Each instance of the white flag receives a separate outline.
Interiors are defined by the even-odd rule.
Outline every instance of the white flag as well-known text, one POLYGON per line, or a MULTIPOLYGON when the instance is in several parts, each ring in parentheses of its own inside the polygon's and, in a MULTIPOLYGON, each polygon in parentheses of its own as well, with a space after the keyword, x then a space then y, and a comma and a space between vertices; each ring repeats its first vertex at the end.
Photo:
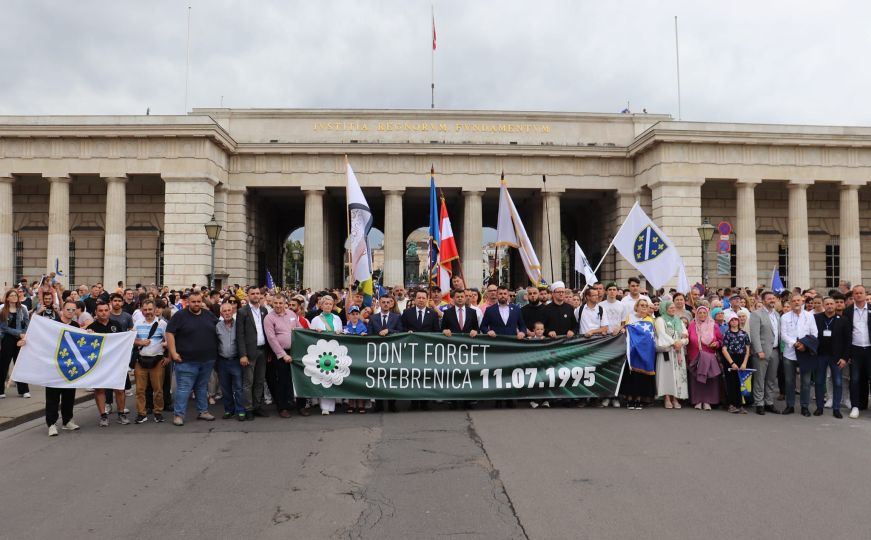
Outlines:
POLYGON ((135 336, 135 332, 122 332, 114 334, 95 334, 36 315, 31 321, 26 334, 26 343, 20 352, 12 376, 14 381, 56 388, 73 388, 124 389, 135 336))
POLYGON ((614 240, 614 246, 638 271, 642 273, 650 284, 655 288, 663 287, 675 274, 683 264, 677 248, 670 240, 653 222, 636 202, 614 240))
POLYGON ((685 295, 689 294, 691 289, 685 270, 685 268, 682 263, 678 272, 678 281, 676 290, 681 293, 685 295))
POLYGON ((496 246, 509 246, 517 249, 530 282, 536 286, 543 285, 541 270, 541 266, 514 204, 508 192, 507 185, 503 177, 501 183, 498 214, 496 246))
POLYGON ((575 271, 584 275, 587 286, 590 286, 598 282, 598 280, 586 256, 577 241, 575 243, 575 271))
POLYGON ((373 224, 373 217, 369 207, 350 164, 346 163, 347 171, 347 200, 350 216, 350 235, 348 241, 348 247, 351 253, 351 282, 357 281, 361 284, 371 278, 371 259, 368 242, 368 236, 373 224))

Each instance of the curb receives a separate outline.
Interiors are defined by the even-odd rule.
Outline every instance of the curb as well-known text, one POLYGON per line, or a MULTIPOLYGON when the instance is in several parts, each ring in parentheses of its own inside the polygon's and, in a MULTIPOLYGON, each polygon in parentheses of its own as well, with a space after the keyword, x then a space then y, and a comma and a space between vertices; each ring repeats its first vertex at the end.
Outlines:
MULTIPOLYGON (((14 418, 0 425, 0 432, 4 431, 35 419, 44 417, 45 413, 44 407, 41 409, 35 410, 14 418)), ((74 405, 78 405, 85 402, 93 400, 93 392, 87 392, 85 395, 77 396, 74 402, 74 405)))

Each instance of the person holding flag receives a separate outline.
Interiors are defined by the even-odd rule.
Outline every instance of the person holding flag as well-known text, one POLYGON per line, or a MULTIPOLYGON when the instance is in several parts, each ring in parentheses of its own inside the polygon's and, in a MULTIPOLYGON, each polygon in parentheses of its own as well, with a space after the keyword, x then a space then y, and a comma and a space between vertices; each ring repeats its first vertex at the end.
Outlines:
POLYGON ((503 171, 500 182, 500 192, 497 225, 497 236, 495 244, 498 253, 498 248, 504 246, 516 248, 530 282, 537 287, 547 287, 542 278, 541 266, 536 254, 508 190, 503 171))
POLYGON ((627 335, 627 358, 620 384, 620 393, 626 397, 628 410, 640 410, 644 408, 643 399, 652 399, 656 392, 655 376, 656 372, 656 345, 654 327, 654 320, 650 314, 651 304, 645 299, 639 299, 635 304, 635 311, 627 318, 625 327, 627 335))

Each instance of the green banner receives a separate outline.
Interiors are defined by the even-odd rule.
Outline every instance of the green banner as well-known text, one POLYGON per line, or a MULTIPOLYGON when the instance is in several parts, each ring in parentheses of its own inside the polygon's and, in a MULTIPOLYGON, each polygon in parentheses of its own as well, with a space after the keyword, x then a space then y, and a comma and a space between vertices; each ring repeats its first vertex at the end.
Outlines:
POLYGON ((514 399, 537 399, 607 397, 616 395, 626 357, 626 339, 624 335, 598 339, 570 338, 547 340, 521 340, 505 337, 455 335, 451 337, 429 333, 403 333, 384 337, 352 336, 323 334, 308 330, 294 330, 291 350, 293 387, 297 396, 358 399, 444 399, 449 400, 514 399))

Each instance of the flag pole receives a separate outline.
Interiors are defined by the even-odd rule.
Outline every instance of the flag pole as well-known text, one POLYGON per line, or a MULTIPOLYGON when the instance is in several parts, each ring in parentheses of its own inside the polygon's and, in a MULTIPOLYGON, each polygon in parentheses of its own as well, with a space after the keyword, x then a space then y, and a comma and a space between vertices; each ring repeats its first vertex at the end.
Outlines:
POLYGON ((678 27, 678 17, 674 16, 675 38, 676 67, 677 90, 678 106, 678 118, 679 122, 682 118, 681 103, 680 69, 679 54, 678 27))
MULTIPOLYGON (((460 277, 463 281, 464 285, 466 285, 463 269, 461 261, 461 257, 458 256, 456 260, 459 269, 459 273, 460 277)), ((443 204, 445 204, 445 199, 443 191, 440 187, 439 189, 440 195, 440 199, 443 204)), ((451 273, 453 276, 453 266, 452 264, 451 273)), ((446 291, 442 291, 443 294, 446 291)))
POLYGON ((431 109, 434 109, 434 54, 436 47, 436 38, 434 18, 434 7, 431 3, 432 36, 433 39, 431 53, 431 109))
POLYGON ((552 250, 552 246, 550 226, 549 212, 547 200, 546 183, 546 175, 542 174, 544 203, 544 218, 546 222, 548 246, 551 270, 551 284, 556 280, 556 274, 554 268, 554 262, 552 250))
MULTIPOLYGON (((611 241, 599 262, 595 268, 593 273, 597 274, 599 269, 610 251, 613 248, 614 242, 619 235, 625 225, 626 221, 624 220, 617 232, 614 236, 611 241)), ((640 204, 636 201, 633 206, 630 210, 630 214, 635 207, 640 204)))
POLYGON ((187 21, 186 53, 185 78, 185 83, 184 106, 183 114, 187 114, 189 90, 189 77, 190 55, 190 34, 191 12, 191 6, 188 6, 187 21))
MULTIPOLYGON (((345 306, 346 313, 349 308, 352 301, 353 294, 352 290, 353 284, 353 271, 352 248, 346 240, 346 249, 348 256, 348 293, 346 297, 345 306)), ((350 214, 349 195, 346 178, 346 222, 347 238, 350 239, 351 233, 350 214)), ((350 167, 349 160, 345 154, 346 170, 347 175, 347 168, 350 167)))

